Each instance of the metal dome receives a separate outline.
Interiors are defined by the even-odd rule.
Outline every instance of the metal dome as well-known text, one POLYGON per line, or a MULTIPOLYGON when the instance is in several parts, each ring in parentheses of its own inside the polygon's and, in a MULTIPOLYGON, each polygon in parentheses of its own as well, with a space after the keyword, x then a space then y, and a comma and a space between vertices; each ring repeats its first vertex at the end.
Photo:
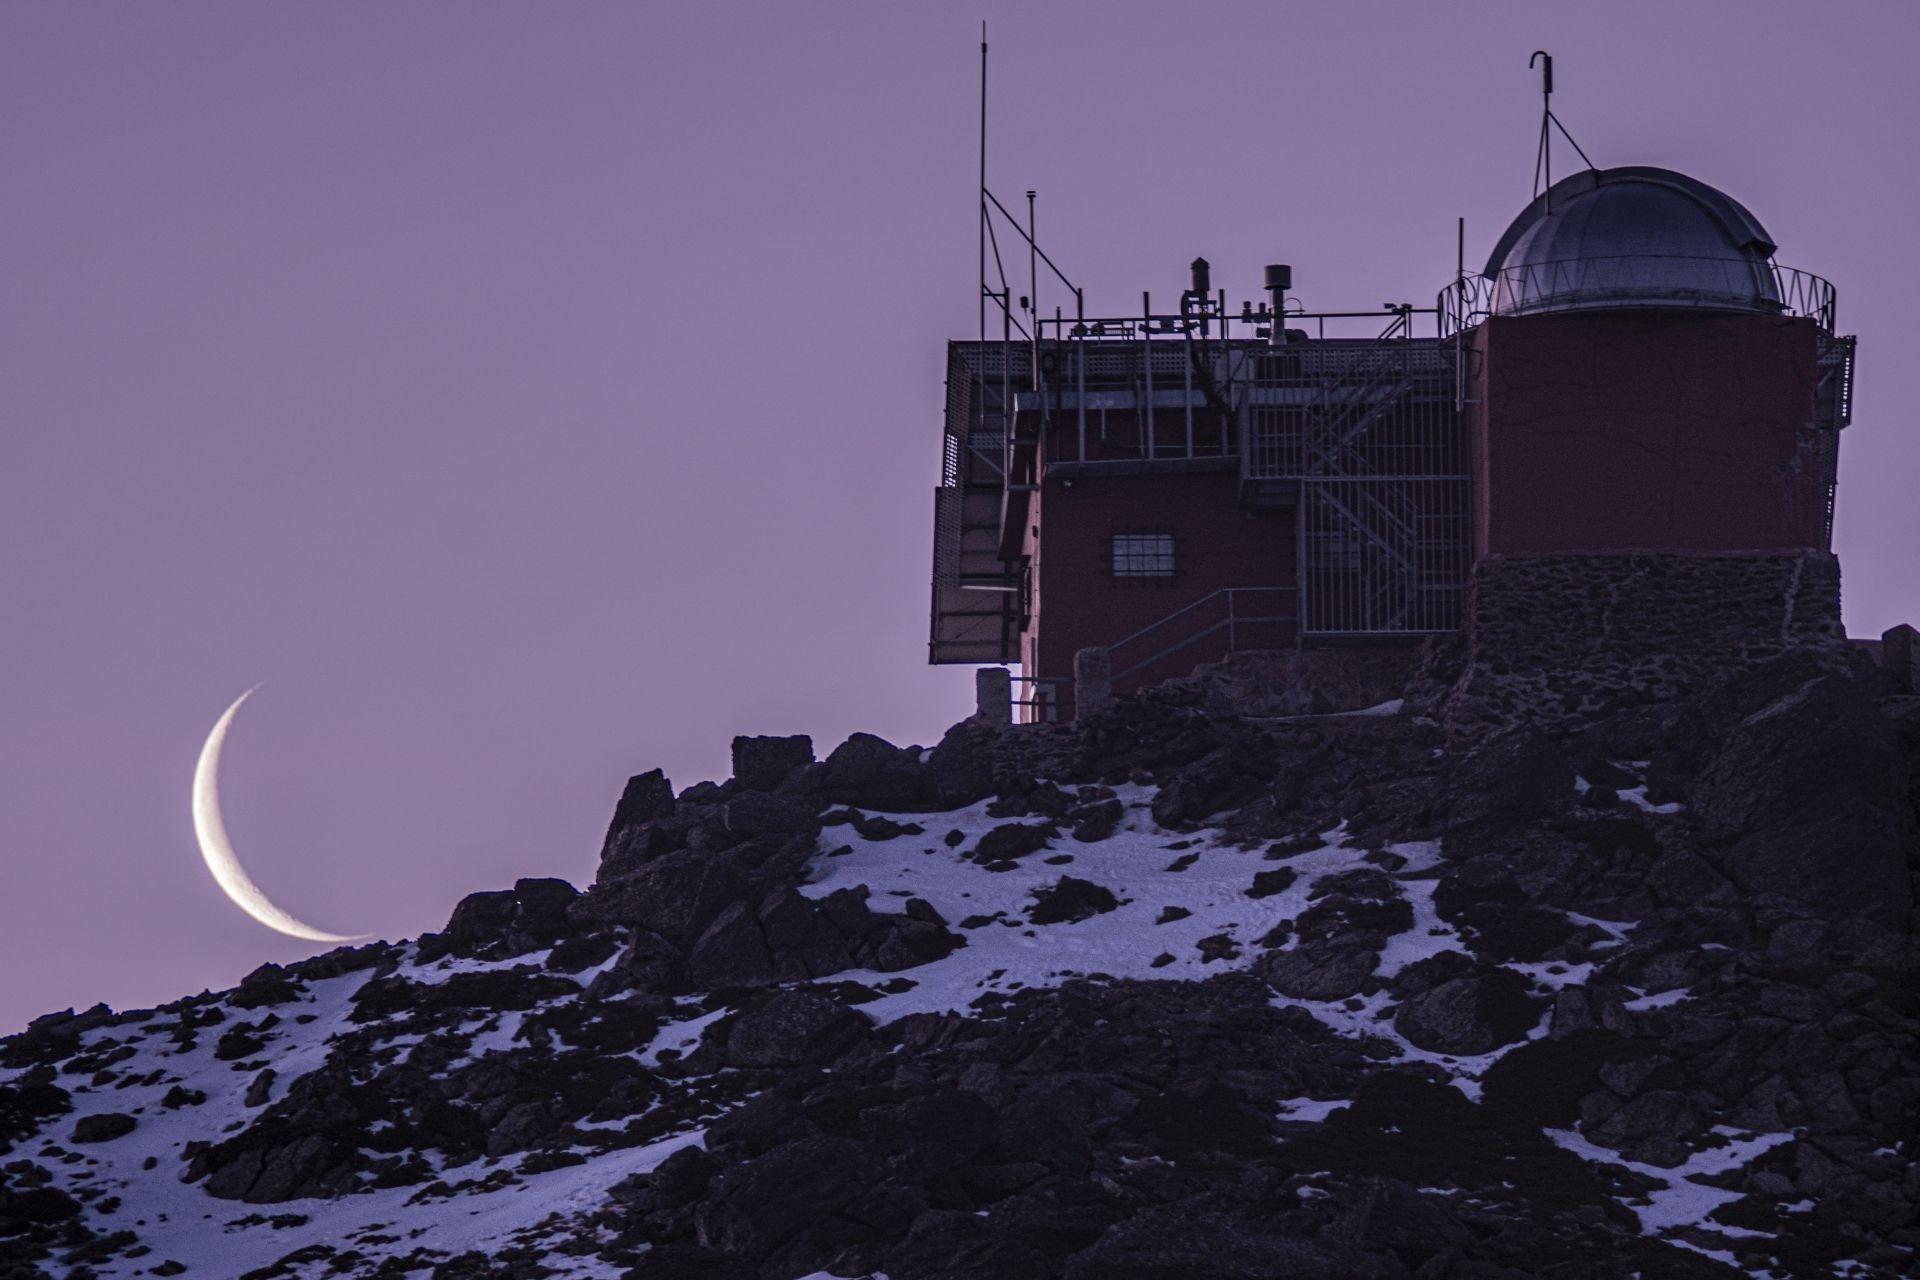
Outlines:
POLYGON ((1654 307, 1683 307, 1779 313, 1784 307, 1771 258, 1776 245, 1751 213, 1731 197, 1682 174, 1648 166, 1581 171, 1555 184, 1517 217, 1495 247, 1486 269, 1496 312, 1514 315, 1559 311, 1654 307))

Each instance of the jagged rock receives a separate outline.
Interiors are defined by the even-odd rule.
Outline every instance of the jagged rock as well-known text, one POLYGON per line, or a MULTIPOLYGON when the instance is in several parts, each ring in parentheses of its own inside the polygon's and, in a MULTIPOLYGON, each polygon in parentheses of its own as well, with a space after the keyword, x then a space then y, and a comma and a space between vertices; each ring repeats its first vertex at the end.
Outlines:
POLYGON ((924 776, 928 800, 935 809, 943 810, 961 808, 994 794, 993 757, 996 731, 979 721, 965 720, 953 726, 929 754, 924 766, 924 776))
POLYGON ((804 797, 769 794, 761 791, 749 791, 728 800, 721 808, 721 823, 723 830, 733 836, 748 837, 787 836, 817 830, 816 806, 804 797))
POLYGON ((1068 812, 1064 817, 1073 824, 1070 836, 1077 842, 1093 843, 1105 840, 1112 836, 1125 814, 1125 807, 1119 799, 1110 797, 1081 804, 1068 812))
POLYGON ((710 1150, 718 1152, 736 1148, 747 1155, 758 1155, 780 1145, 818 1134, 821 1130, 808 1117, 805 1108, 779 1093, 765 1092, 756 1095, 708 1127, 707 1142, 710 1150))
POLYGON ((768 951, 775 979, 782 982, 824 977, 853 966, 853 958, 847 942, 812 902, 790 889, 771 894, 757 912, 758 923, 768 951))
POLYGON ((1454 769, 1450 784, 1450 822, 1458 840, 1484 840, 1492 832, 1553 812, 1573 796, 1574 770, 1562 747, 1543 735, 1521 732, 1504 735, 1473 752, 1454 769))
POLYGON ((880 816, 859 816, 854 819, 851 825, 861 838, 870 841, 883 841, 897 838, 904 835, 922 835, 925 829, 918 823, 900 823, 880 816))
POLYGON ((829 996, 804 988, 780 992, 755 1010, 741 1015, 727 1031, 722 1055, 727 1065, 739 1067, 770 1067, 829 1062, 868 1035, 872 1027, 866 1017, 829 996))
POLYGON ((614 865, 618 870, 630 870, 647 858, 644 835, 649 824, 673 814, 676 806, 673 787, 662 771, 656 769, 629 779, 616 806, 602 848, 601 863, 614 865))
POLYGON ((725 860, 702 851, 682 850, 647 863, 633 872, 610 879, 602 878, 575 903, 570 914, 587 923, 627 925, 654 933, 672 942, 690 944, 728 906, 742 898, 747 886, 745 877, 725 860))
MULTIPOLYGON (((0 1163, 0 1219, 13 1227, 20 1195, 145 1149, 137 1142, 63 1152, 65 1091, 191 1131, 183 1171, 215 1197, 270 1202, 417 1186, 389 1235, 462 1208, 463 1189, 493 1188, 705 1129, 705 1139, 495 1252, 412 1259, 449 1279, 532 1275, 556 1258, 635 1276, 783 1280, 816 1273, 977 1280, 1310 1274, 1504 1280, 1520 1275, 1704 1275, 1722 1265, 1646 1234, 1634 1216, 1653 1179, 1572 1156, 1541 1132, 1569 1128, 1633 1161, 1674 1166, 1726 1129, 1796 1137, 1713 1182, 1745 1195, 1716 1219, 1766 1235, 1684 1238, 1773 1274, 1836 1274, 1841 1261, 1896 1271, 1912 1241, 1913 1184, 1893 1156, 1920 1102, 1913 1071, 1915 950, 1905 928, 1744 886, 1714 865, 1757 828, 1818 820, 1792 803, 1818 770, 1766 738, 1830 672, 1787 664, 1738 690, 1643 715, 1623 710, 1563 744, 1510 734, 1466 761, 1411 718, 1252 723, 1202 711, 1188 690, 1125 698, 1071 726, 956 729, 930 759, 857 734, 818 766, 784 746, 678 798, 658 773, 629 783, 593 890, 532 881, 463 903, 447 931, 419 948, 347 948, 136 1019, 104 1010, 54 1019, 0 1045, 0 1138, 47 1157, 0 1163), (1224 839, 1165 852, 1193 925, 1151 931, 1156 901, 1134 917, 1181 982, 1063 976, 1105 961, 1110 929, 1046 929, 1120 902, 1100 867, 1128 809, 1096 780, 1160 783, 1164 821, 1220 823, 1224 839), (989 797, 1026 855, 1071 827, 1078 871, 1037 894, 1030 920, 1005 909, 1008 882, 937 847, 950 821, 908 845, 908 814, 989 797), (846 969, 909 972, 965 944, 941 916, 956 911, 984 962, 882 981, 831 980, 846 969), (199 1093, 147 1045, 242 1063, 244 1073, 199 1093), (830 805, 859 805, 826 818, 897 844, 833 863, 815 837, 830 805), (970 1008, 871 1021, 916 988, 947 1008, 956 980, 980 983, 970 1008), (545 960, 415 969, 438 946, 498 959, 540 944, 545 960), (1459 937, 1411 936, 1426 891, 1459 937), (1571 770, 1622 795, 1605 808, 1574 796, 1571 770), (1647 814, 1631 794, 1643 779, 1685 805, 1647 814), (1382 952, 1438 945, 1427 959, 1377 975, 1382 952), (1445 1056, 1483 1059, 1477 1103, 1445 1056), (1373 1016, 1384 1008, 1421 1055, 1400 1055, 1373 1016), (1248 854, 1237 883, 1214 876, 1235 844, 1248 854), (812 898, 808 869, 854 886, 812 898), (990 886, 972 901, 948 896, 955 875, 990 886), (887 876, 837 877, 891 851, 887 876), (370 967, 374 973, 306 998, 313 984, 370 967), (1413 842, 1444 839, 1439 864, 1413 842), (1283 889, 1298 918, 1274 922, 1283 889)), ((400 1264, 360 1238, 289 1257, 354 1275, 400 1264)), ((130 1246, 63 1242, 66 1267, 98 1266, 130 1246)), ((68 1217, 97 1222, 84 1196, 68 1217)))
MULTIPOLYGON (((31 1186, 17 1189, 8 1185, 10 1171, 0 1173, 0 1223, 9 1224, 0 1235, 17 1236, 23 1234, 25 1228, 65 1222, 79 1216, 83 1210, 80 1202, 56 1188, 45 1186, 31 1186)), ((43 1273, 23 1271, 16 1273, 24 1280, 32 1280, 43 1273)))
POLYGON ((733 775, 736 785, 749 790, 770 791, 777 787, 792 773, 813 763, 814 757, 811 739, 807 735, 786 736, 739 736, 732 740, 733 775))
POLYGON ((1512 869, 1496 859, 1484 859, 1450 869, 1435 888, 1434 905, 1442 918, 1468 931, 1477 953, 1496 962, 1539 961, 1575 939, 1580 931, 1560 912, 1532 906, 1514 879, 1512 869))
POLYGON ((5 1154, 15 1141, 36 1132, 44 1121, 71 1111, 71 1094, 53 1083, 51 1071, 43 1066, 30 1069, 11 1083, 0 1084, 0 1154, 5 1154))
POLYGON ((750 1259, 762 1259, 807 1227, 846 1208, 882 1179, 885 1167, 861 1145, 845 1138, 819 1135, 789 1143, 724 1171, 714 1179, 710 1197, 701 1203, 695 1218, 700 1244, 750 1259))
POLYGON ((81 1117, 75 1124, 71 1134, 71 1140, 77 1143, 98 1143, 112 1141, 133 1132, 139 1123, 134 1116, 122 1113, 99 1113, 81 1117))
POLYGON ((292 980, 283 966, 267 962, 258 967, 243 978, 238 989, 229 997, 227 1003, 237 1008, 250 1009, 287 1003, 297 999, 302 988, 292 980))
POLYGON ((1707 859, 1745 892, 1786 894, 1831 913, 1859 914, 1888 922, 1903 922, 1913 900, 1908 854, 1915 841, 1912 801, 1906 790, 1905 768, 1892 727, 1855 683, 1833 675, 1817 675, 1748 714, 1731 727, 1689 793, 1707 859))
POLYGON ((1076 805, 1076 798, 1053 783, 1037 781, 1031 778, 1016 777, 999 781, 999 794, 987 807, 988 815, 994 817, 1018 817, 1037 816, 1056 822, 1063 820, 1076 805))
POLYGON ((1316 939, 1302 942, 1295 950, 1270 952, 1254 962, 1251 971, 1285 995, 1300 999, 1321 1000, 1341 999, 1361 993, 1370 985, 1379 957, 1378 949, 1316 939))
POLYGON ((439 933, 422 936, 417 957, 424 962, 446 955, 517 955, 555 943, 567 928, 567 911, 579 894, 567 881, 551 878, 521 878, 511 890, 479 892, 467 895, 455 908, 445 928, 439 933))
POLYGON ((687 978, 694 986, 710 988, 765 985, 775 981, 773 962, 754 910, 745 903, 735 901, 722 910, 691 948, 686 965, 687 978))
POLYGON ((473 892, 460 900, 441 933, 451 948, 471 950, 503 938, 512 923, 519 907, 512 890, 473 892))
POLYGON ((1528 995, 1528 983, 1521 975, 1505 969, 1491 969, 1479 973, 1450 978, 1403 1002, 1395 1016, 1394 1029, 1415 1045, 1430 1051, 1462 1056, 1479 1055, 1522 1039, 1537 1023, 1544 1004, 1528 995))
POLYGON ((485 1145, 486 1155, 496 1158, 533 1147, 556 1132, 560 1122, 545 1101, 535 1100, 514 1105, 488 1127, 485 1145))
POLYGON ((903 812, 921 809, 929 797, 929 787, 917 756, 871 734, 855 733, 833 751, 825 761, 820 780, 823 794, 828 801, 888 812, 903 812))
POLYGON ((1070 1257, 1063 1275, 1069 1280, 1265 1280, 1269 1277, 1300 1277, 1306 1280, 1356 1280, 1404 1275, 1404 1270, 1384 1260, 1260 1230, 1254 1224, 1231 1224, 1209 1221, 1177 1207, 1149 1209, 1109 1228, 1094 1244, 1070 1257))
POLYGON ((867 1108, 858 1114, 859 1131, 886 1157, 894 1171, 916 1181, 924 1181, 968 1164, 993 1145, 997 1114, 975 1094, 944 1088, 895 1104, 867 1108))

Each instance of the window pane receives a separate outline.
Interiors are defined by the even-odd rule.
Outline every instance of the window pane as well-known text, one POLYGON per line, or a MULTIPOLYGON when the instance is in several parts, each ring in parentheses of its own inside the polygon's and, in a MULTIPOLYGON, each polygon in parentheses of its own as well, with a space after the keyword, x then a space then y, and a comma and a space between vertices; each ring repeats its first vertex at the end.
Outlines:
POLYGON ((1156 533, 1152 534, 1121 534, 1113 537, 1113 572, 1115 576, 1173 576, 1175 569, 1175 540, 1172 534, 1156 533))

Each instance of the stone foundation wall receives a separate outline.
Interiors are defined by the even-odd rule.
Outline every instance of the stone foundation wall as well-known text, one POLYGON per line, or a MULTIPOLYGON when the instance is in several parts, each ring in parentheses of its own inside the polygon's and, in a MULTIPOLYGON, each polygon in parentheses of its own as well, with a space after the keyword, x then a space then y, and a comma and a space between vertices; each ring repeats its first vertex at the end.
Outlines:
POLYGON ((1166 682, 1164 688, 1192 687, 1199 691, 1208 712, 1256 717, 1288 716, 1359 710, 1401 697, 1421 652, 1415 645, 1242 651, 1196 669, 1190 676, 1166 682))
POLYGON ((1408 693, 1413 709, 1435 717, 1453 740, 1523 724, 1557 735, 1575 733, 1622 709, 1676 702, 1793 648, 1829 654, 1836 669, 1852 670, 1861 662, 1841 627, 1838 562, 1829 552, 1808 551, 1781 554, 1715 555, 1656 553, 1489 558, 1477 565, 1469 586, 1468 626, 1459 637, 1431 645, 1408 693))

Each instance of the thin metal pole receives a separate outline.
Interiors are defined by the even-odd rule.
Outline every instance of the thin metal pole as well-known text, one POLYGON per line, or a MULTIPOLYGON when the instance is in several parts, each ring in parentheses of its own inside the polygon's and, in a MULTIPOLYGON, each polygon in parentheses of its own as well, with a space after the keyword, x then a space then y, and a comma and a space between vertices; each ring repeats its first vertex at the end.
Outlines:
POLYGON ((1153 356, 1151 344, 1152 317, 1149 293, 1143 291, 1142 353, 1145 393, 1145 412, 1143 417, 1136 405, 1136 428, 1144 424, 1144 456, 1150 460, 1154 457, 1155 443, 1155 430, 1153 372, 1153 356))
POLYGON ((1035 238, 1035 209, 1036 191, 1029 189, 1026 193, 1028 208, 1028 228, 1030 288, 1028 297, 1029 311, 1034 330, 1029 334, 1032 351, 1032 385, 1037 392, 1040 388, 1039 318, 1040 314, 1037 290, 1037 246, 1035 238))
POLYGON ((986 37, 986 21, 982 20, 978 162, 979 244, 979 259, 978 272, 980 293, 979 306, 980 341, 984 344, 986 337, 986 226, 988 217, 986 176, 987 130, 988 43, 986 37))

